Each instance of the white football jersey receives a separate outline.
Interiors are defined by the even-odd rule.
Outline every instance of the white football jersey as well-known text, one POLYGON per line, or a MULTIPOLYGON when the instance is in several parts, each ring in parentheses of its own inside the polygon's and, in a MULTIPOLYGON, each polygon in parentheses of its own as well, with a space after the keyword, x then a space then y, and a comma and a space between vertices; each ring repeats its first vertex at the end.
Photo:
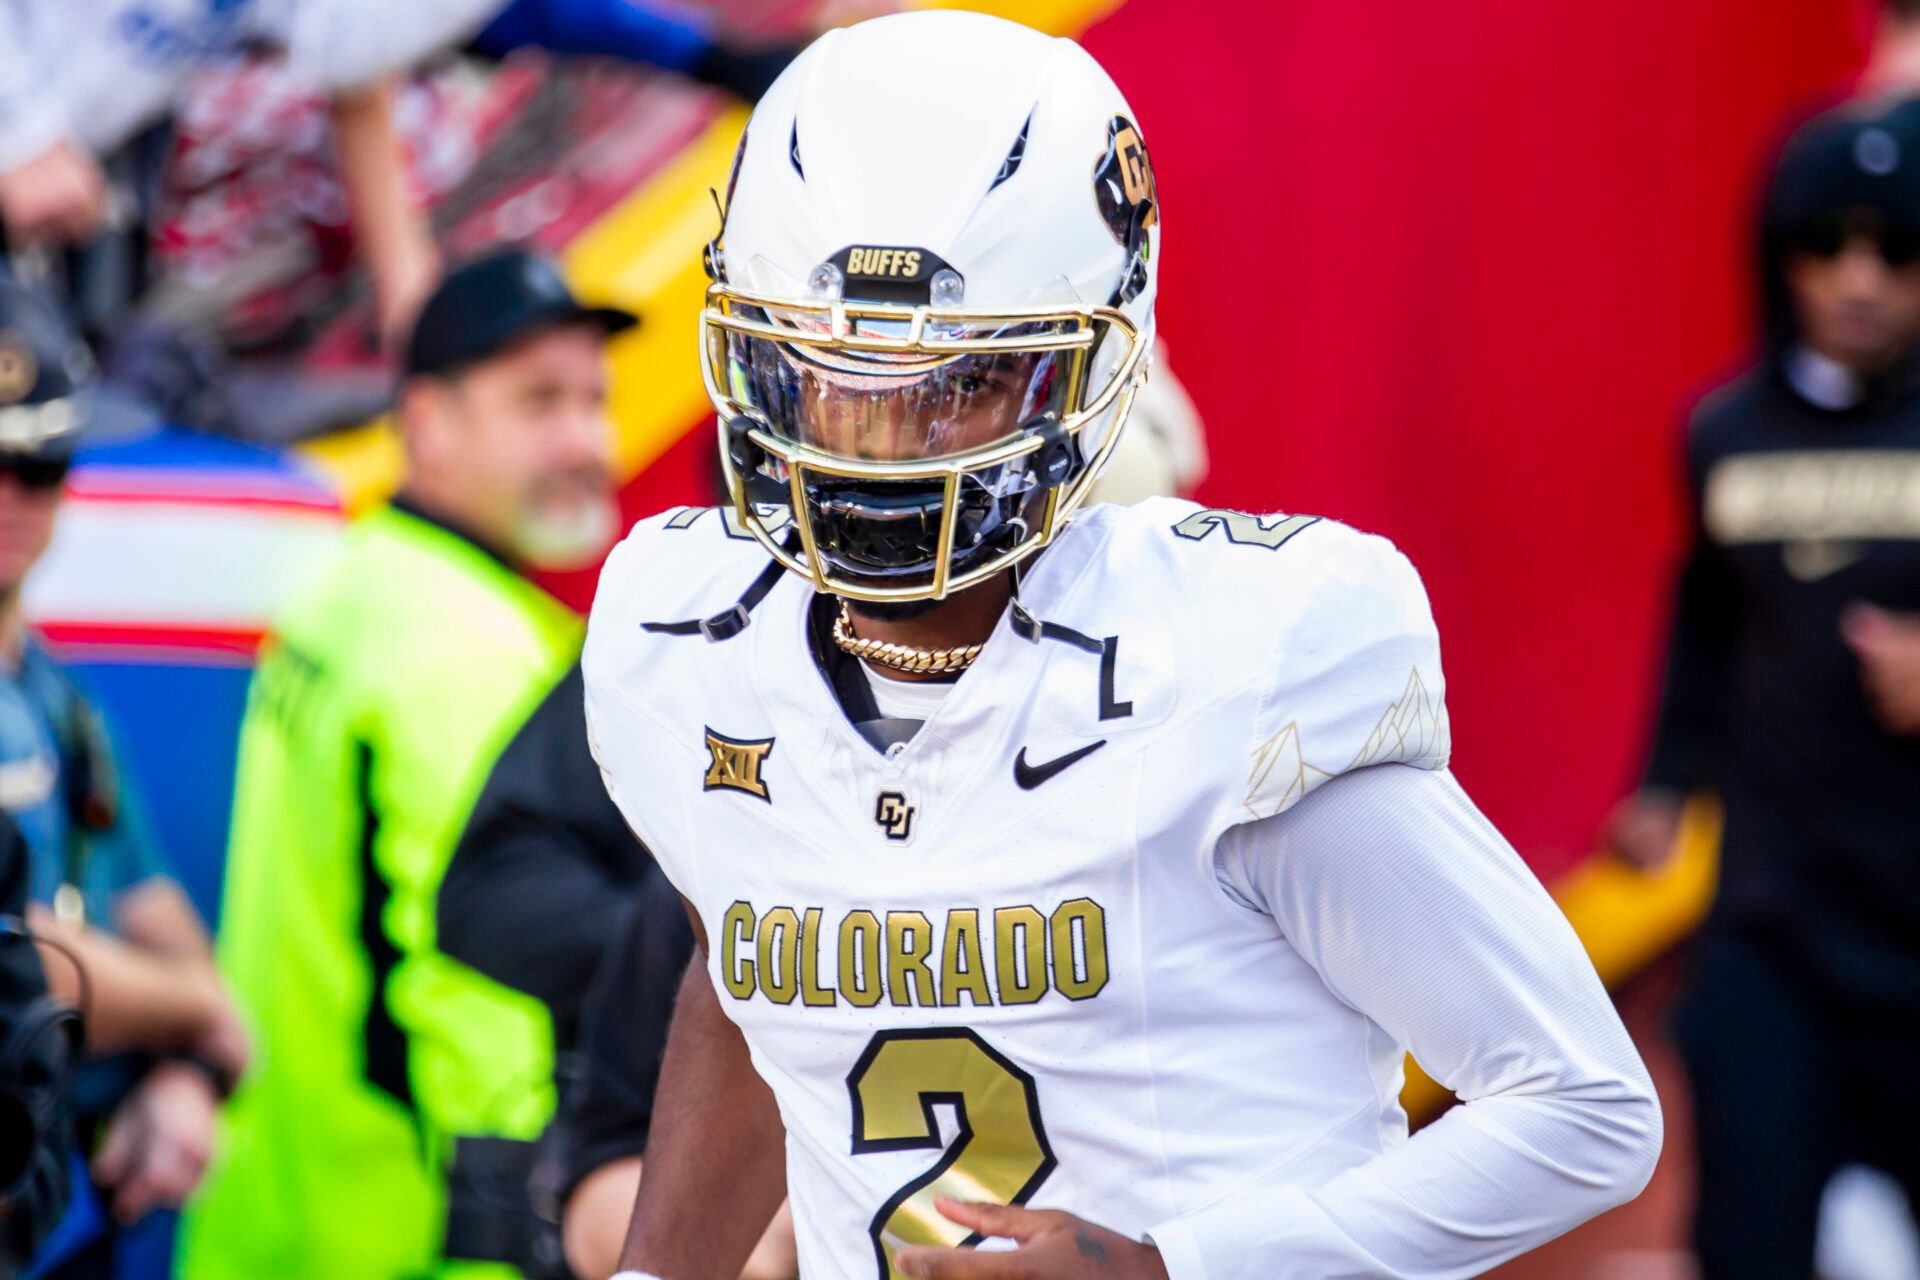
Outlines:
POLYGON ((850 723, 810 649, 811 586, 784 572, 738 625, 734 604, 770 561, 721 511, 680 510, 638 525, 602 574, 585 654, 589 726, 612 796, 705 924, 712 981, 777 1099, 788 1133, 788 1175, 803 1275, 888 1279, 895 1245, 966 1239, 932 1209, 935 1193, 1065 1209, 1132 1236, 1241 1188, 1323 1180, 1405 1139, 1399 1045, 1334 994, 1268 916, 1229 896, 1215 867, 1215 845, 1230 826, 1282 813, 1328 778, 1377 762, 1444 768, 1449 747, 1437 638, 1419 576, 1389 542, 1312 516, 1257 517, 1164 500, 1084 511, 1026 571, 1019 602, 912 741, 883 754, 850 723), (670 624, 731 617, 707 630, 670 624))

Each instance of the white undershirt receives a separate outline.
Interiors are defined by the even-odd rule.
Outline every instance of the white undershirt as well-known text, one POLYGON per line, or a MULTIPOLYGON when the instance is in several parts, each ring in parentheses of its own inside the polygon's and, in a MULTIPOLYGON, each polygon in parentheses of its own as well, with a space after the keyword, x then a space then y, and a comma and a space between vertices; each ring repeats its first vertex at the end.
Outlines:
POLYGON ((924 721, 931 718, 953 686, 952 682, 903 680, 884 674, 862 660, 859 667, 867 677, 878 710, 885 718, 924 721))
MULTIPOLYGON (((1216 846, 1216 872, 1225 895, 1270 917, 1336 996, 1378 1024, 1465 1102, 1409 1140, 1317 1187, 1268 1188, 1232 1195, 1149 1231, 1173 1280, 1321 1280, 1333 1276, 1447 1280, 1478 1275, 1639 1192, 1651 1174, 1663 1126, 1650 1079, 1579 941, 1538 880, 1448 772, 1384 764, 1333 778, 1282 815, 1231 828, 1216 846)), ((878 708, 889 717, 926 720, 952 688, 948 683, 895 681, 868 671, 878 708)))

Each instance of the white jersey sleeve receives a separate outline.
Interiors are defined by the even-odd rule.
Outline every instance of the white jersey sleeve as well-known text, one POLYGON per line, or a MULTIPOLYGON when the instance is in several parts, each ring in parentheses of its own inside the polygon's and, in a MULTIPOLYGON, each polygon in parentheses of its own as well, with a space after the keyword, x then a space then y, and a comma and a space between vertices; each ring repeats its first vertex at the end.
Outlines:
POLYGON ((1662 1140, 1660 1111, 1644 1067, 1571 928, 1530 871, 1446 772, 1369 767, 1335 778, 1284 816, 1236 826, 1219 843, 1220 870, 1236 898, 1268 914, 1335 995, 1390 1033, 1466 1103, 1403 1143, 1321 1184, 1274 1188, 1233 1196, 1151 1230, 1172 1280, 1306 1280, 1341 1275, 1427 1280, 1478 1275, 1638 1193, 1650 1175, 1662 1140))

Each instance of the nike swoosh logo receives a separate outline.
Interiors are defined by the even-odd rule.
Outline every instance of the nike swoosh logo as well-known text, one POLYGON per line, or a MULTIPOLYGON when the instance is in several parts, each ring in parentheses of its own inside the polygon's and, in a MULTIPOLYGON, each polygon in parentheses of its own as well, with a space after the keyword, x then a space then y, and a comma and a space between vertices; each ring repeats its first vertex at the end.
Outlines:
POLYGON ((1025 747, 1021 748, 1014 763, 1014 777, 1017 785, 1024 790, 1033 790, 1063 771, 1106 745, 1103 739, 1037 765, 1029 765, 1026 760, 1025 747))

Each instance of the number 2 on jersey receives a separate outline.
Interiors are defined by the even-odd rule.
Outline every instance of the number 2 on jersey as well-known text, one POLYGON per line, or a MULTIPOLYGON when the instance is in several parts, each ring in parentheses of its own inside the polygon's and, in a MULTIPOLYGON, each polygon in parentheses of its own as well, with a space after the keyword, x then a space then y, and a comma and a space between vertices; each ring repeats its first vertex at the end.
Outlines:
POLYGON ((1256 546, 1275 551, 1299 532, 1319 521, 1321 517, 1303 515, 1275 516, 1271 524, 1251 514, 1226 509, 1210 509, 1193 512, 1171 527, 1177 536, 1197 541, 1204 539, 1217 528, 1221 529, 1229 542, 1239 545, 1256 546))
POLYGON ((964 1200, 1024 1204, 1057 1165, 1043 1128, 1034 1079, 964 1027, 883 1031, 874 1036, 847 1077, 853 1112, 853 1154, 942 1148, 936 1106, 951 1105, 958 1132, 932 1167, 897 1190, 880 1208, 870 1224, 879 1280, 904 1280, 891 1261, 897 1248, 907 1244, 952 1246, 977 1243, 980 1237, 941 1216, 934 1205, 936 1194, 964 1200))

